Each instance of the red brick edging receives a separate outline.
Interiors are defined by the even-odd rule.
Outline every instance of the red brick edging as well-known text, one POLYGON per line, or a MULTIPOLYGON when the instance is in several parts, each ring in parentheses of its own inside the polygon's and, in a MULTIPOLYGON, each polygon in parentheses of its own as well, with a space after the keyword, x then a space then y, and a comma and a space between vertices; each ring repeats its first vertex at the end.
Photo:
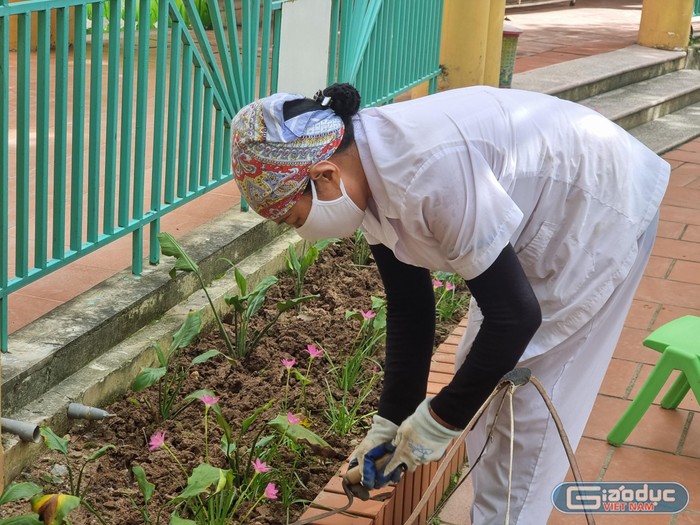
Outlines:
MULTIPOLYGON (((403 476, 401 481, 396 487, 387 487, 373 491, 377 494, 391 492, 391 496, 382 502, 355 500, 347 513, 339 514, 313 522, 314 525, 402 525, 409 517, 437 472, 441 462, 433 462, 403 476)), ((466 317, 433 355, 427 394, 433 397, 452 379, 457 345, 466 327, 466 317)), ((314 500, 300 519, 310 518, 324 512, 329 508, 339 508, 348 503, 342 487, 342 477, 347 467, 346 463, 314 500)), ((436 491, 423 511, 416 525, 425 524, 429 515, 433 512, 442 495, 448 487, 451 478, 466 462, 466 447, 463 442, 458 452, 451 461, 450 467, 444 473, 436 491)))

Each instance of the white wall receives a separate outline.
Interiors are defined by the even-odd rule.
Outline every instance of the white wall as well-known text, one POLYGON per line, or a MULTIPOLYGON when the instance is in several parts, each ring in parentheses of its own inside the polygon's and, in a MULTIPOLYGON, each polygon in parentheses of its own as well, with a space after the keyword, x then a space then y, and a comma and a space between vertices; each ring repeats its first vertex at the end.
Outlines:
POLYGON ((281 39, 278 80, 278 91, 283 92, 298 93, 311 98, 318 90, 327 87, 327 76, 330 26, 331 0, 295 0, 282 3, 281 39))

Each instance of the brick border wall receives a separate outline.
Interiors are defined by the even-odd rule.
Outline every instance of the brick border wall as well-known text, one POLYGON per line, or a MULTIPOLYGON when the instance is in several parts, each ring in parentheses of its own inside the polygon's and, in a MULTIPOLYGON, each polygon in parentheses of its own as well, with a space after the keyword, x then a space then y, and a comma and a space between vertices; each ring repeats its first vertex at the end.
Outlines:
MULTIPOLYGON (((314 525, 403 525, 415 508, 437 471, 442 462, 434 462, 423 466, 412 473, 405 474, 398 486, 379 489, 372 494, 391 492, 391 496, 382 502, 370 500, 364 502, 356 498, 346 514, 338 514, 313 522, 314 525)), ((466 328, 466 316, 455 329, 437 349, 432 359, 427 392, 430 396, 437 394, 453 377, 456 348, 466 328)), ((312 503, 300 519, 310 518, 324 512, 329 508, 339 508, 348 503, 342 488, 342 477, 347 467, 347 462, 330 481, 312 503)), ((435 492, 415 525, 423 525, 434 510, 448 486, 451 478, 466 462, 466 446, 463 442, 458 452, 453 458, 450 466, 445 472, 435 492)))

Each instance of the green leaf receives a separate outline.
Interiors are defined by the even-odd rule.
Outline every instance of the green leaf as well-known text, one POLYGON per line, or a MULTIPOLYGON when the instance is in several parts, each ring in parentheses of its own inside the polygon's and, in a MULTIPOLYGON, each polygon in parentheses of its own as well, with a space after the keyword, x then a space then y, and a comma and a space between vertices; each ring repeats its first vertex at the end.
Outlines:
POLYGON ((245 296, 247 292, 247 279, 243 275, 238 269, 239 268, 234 267, 234 274, 237 285, 241 296, 245 296))
POLYGON ((158 20, 158 2, 154 0, 151 0, 150 7, 150 28, 154 28, 155 27, 158 20))
POLYGON ((68 450, 68 441, 57 435, 48 427, 42 427, 40 430, 41 435, 44 437, 45 443, 50 449, 58 451, 67 456, 68 450))
POLYGON ((35 495, 42 492, 42 488, 34 483, 26 482, 14 483, 7 487, 0 497, 0 505, 10 502, 30 498, 35 495))
POLYGON ((212 349, 197 356, 190 362, 194 365, 203 363, 214 357, 222 354, 220 351, 212 349))
POLYGON ((295 308, 297 305, 319 297, 321 295, 316 294, 312 295, 308 295, 283 301, 277 303, 276 306, 279 312, 282 313, 291 309, 295 308))
POLYGON ((318 257, 319 253, 318 249, 314 245, 308 249, 304 255, 302 265, 305 270, 306 270, 315 262, 318 257))
POLYGON ((296 380, 302 382, 302 384, 306 384, 307 385, 311 383, 311 381, 296 368, 295 367, 292 371, 296 380))
POLYGON ((39 518, 37 514, 32 514, 26 515, 0 519, 0 525, 45 525, 39 518))
POLYGON ((112 450, 116 451, 117 447, 111 444, 104 446, 99 449, 86 459, 85 462, 91 462, 96 460, 103 456, 107 451, 112 450))
POLYGON ((329 238, 325 239, 322 239, 318 241, 314 244, 314 246, 319 252, 327 248, 329 245, 334 244, 340 242, 340 239, 336 238, 329 238))
POLYGON ((298 274, 300 270, 300 262, 297 256, 294 245, 293 243, 290 243, 288 249, 287 266, 292 273, 298 274))
POLYGON ((189 256, 177 242, 173 236, 165 231, 158 234, 158 239, 161 246, 161 251, 163 255, 176 257, 175 269, 184 270, 182 271, 199 273, 199 267, 189 256))
POLYGON ((373 310, 377 310, 384 307, 386 305, 386 301, 384 299, 373 296, 371 296, 371 300, 372 308, 373 310))
POLYGON ((236 443, 233 440, 229 440, 226 435, 222 435, 221 440, 221 449, 228 459, 230 458, 235 451, 237 447, 236 443))
POLYGON ((201 329, 201 319, 199 311, 190 311, 188 314, 186 319, 178 331, 174 334, 172 343, 171 344, 171 350, 180 349, 185 347, 190 344, 195 337, 197 337, 201 329))
POLYGON ((353 318, 358 319, 363 319, 362 315, 357 311, 353 310, 347 310, 344 315, 345 319, 353 318))
POLYGON ((277 276, 267 276, 259 283, 251 293, 246 312, 247 319, 249 319, 262 307, 267 293, 272 286, 278 282, 277 276))
POLYGON ((225 480, 226 473, 222 469, 214 467, 205 463, 197 466, 192 472, 188 480, 187 486, 179 496, 175 500, 183 500, 189 498, 198 496, 203 493, 208 492, 209 488, 213 485, 219 486, 222 478, 225 480))
POLYGON ((233 441, 232 437, 232 432, 231 428, 229 424, 223 416, 220 410, 215 410, 217 422, 224 434, 223 439, 228 436, 230 441, 233 441))
POLYGON ((259 415, 259 414, 268 409, 272 406, 274 400, 270 400, 263 406, 256 409, 252 415, 242 421, 241 428, 241 435, 245 434, 250 426, 253 424, 259 415))
POLYGON ((170 518, 169 525, 196 525, 196 522, 192 520, 181 518, 177 513, 173 513, 170 518))
POLYGON ((213 397, 214 397, 214 392, 210 390, 205 389, 201 389, 193 392, 185 397, 186 401, 192 399, 197 400, 201 399, 204 395, 209 395, 213 397))
POLYGON ((155 484, 151 483, 146 479, 146 475, 144 469, 137 465, 132 467, 132 472, 133 472, 146 504, 149 502, 153 495, 155 490, 155 484))
POLYGON ((159 345, 155 344, 152 346, 154 346, 157 356, 159 363, 162 367, 167 367, 168 361, 159 345))
POLYGON ((142 371, 134 380, 131 387, 133 392, 139 392, 151 386, 163 377, 167 371, 167 367, 160 367, 158 368, 144 368, 142 371))
POLYGON ((238 295, 234 296, 227 296, 224 298, 226 303, 234 308, 237 313, 242 314, 246 310, 245 299, 241 296, 238 295))
POLYGON ((330 449, 330 445, 320 437, 309 429, 300 424, 294 425, 290 425, 286 415, 280 414, 268 423, 272 427, 279 432, 291 438, 294 442, 299 443, 304 440, 313 445, 317 445, 326 448, 330 449))

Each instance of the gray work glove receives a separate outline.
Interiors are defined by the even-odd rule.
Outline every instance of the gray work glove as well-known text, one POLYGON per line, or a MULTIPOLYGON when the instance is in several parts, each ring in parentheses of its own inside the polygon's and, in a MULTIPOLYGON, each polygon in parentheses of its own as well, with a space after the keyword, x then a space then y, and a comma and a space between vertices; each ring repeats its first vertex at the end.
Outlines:
MULTIPOLYGON (((376 472, 375 461, 385 454, 391 452, 392 447, 391 443, 397 432, 399 426, 385 418, 375 414, 373 417, 373 424, 366 436, 356 449, 352 456, 350 464, 352 466, 356 462, 361 466, 362 472, 362 485, 369 489, 380 487, 391 481, 398 481, 399 471, 395 479, 391 477, 383 477, 381 472, 376 472)), ((390 471, 383 469, 383 472, 389 473, 390 471)))
POLYGON ((445 427, 436 421, 430 413, 429 408, 430 399, 427 399, 418 406, 415 412, 404 421, 400 426, 392 443, 395 447, 394 455, 385 468, 385 472, 390 473, 402 465, 412 472, 420 465, 440 459, 444 454, 451 441, 463 432, 459 430, 452 430, 445 427))

